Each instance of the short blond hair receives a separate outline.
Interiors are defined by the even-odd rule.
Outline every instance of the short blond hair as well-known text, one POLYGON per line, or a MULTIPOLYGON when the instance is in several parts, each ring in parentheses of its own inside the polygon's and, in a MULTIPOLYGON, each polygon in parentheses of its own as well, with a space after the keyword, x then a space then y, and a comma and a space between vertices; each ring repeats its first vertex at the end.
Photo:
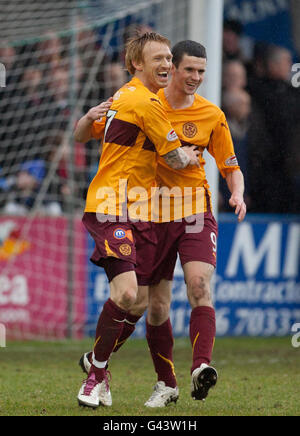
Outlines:
POLYGON ((131 38, 127 41, 126 46, 125 64, 127 69, 131 75, 135 75, 135 68, 133 65, 132 61, 139 63, 143 61, 143 51, 145 46, 147 42, 157 42, 165 44, 169 47, 171 46, 169 39, 155 32, 147 32, 140 36, 135 37, 131 38))

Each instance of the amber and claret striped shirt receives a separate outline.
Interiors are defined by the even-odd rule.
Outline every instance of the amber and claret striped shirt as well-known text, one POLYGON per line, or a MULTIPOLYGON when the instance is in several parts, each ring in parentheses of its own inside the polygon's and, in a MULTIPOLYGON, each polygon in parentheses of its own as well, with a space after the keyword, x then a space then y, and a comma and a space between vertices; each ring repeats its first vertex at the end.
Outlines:
MULTIPOLYGON (((164 89, 160 89, 157 94, 161 101, 166 111, 171 124, 181 141, 182 145, 196 145, 201 152, 200 157, 200 168, 195 166, 189 166, 184 169, 179 170, 175 170, 168 166, 163 159, 159 159, 157 171, 157 182, 159 186, 163 186, 169 189, 176 188, 180 188, 183 193, 185 188, 190 188, 182 198, 185 202, 185 212, 183 206, 180 202, 174 205, 174 199, 176 196, 176 190, 174 190, 174 197, 170 197, 171 220, 178 219, 198 213, 205 212, 211 204, 209 186, 207 181, 204 167, 205 161, 202 154, 206 148, 213 157, 222 176, 225 177, 228 173, 239 169, 232 139, 225 115, 221 109, 201 96, 196 93, 193 104, 189 108, 179 109, 173 109, 166 99, 164 89), (199 197, 195 197, 198 191, 199 197), (199 200, 196 205, 196 198, 199 200)), ((162 218, 162 212, 160 209, 160 220, 164 221, 162 218)))
POLYGON ((118 216, 124 214, 124 205, 127 196, 127 207, 131 217, 136 217, 146 221, 151 220, 151 198, 152 188, 156 186, 156 174, 158 158, 181 146, 180 142, 157 95, 151 92, 138 78, 134 77, 131 81, 124 85, 114 96, 112 105, 105 118, 94 122, 92 128, 92 136, 98 140, 104 135, 102 152, 97 173, 89 186, 86 202, 85 212, 94 212, 118 216))

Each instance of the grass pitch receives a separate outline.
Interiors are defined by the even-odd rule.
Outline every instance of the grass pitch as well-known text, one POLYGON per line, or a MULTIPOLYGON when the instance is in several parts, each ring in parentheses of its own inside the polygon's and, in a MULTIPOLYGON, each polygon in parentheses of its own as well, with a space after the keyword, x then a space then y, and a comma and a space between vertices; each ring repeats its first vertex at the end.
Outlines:
POLYGON ((188 339, 176 339, 174 353, 175 366, 180 393, 178 402, 162 409, 150 409, 143 407, 144 403, 152 393, 152 388, 156 381, 156 376, 145 340, 135 339, 129 340, 119 352, 114 354, 110 362, 112 377, 110 385, 113 399, 113 406, 109 408, 100 407, 96 410, 78 407, 76 396, 85 376, 77 364, 82 353, 90 349, 93 340, 53 342, 8 342, 7 348, 0 348, 0 416, 48 416, 202 416, 271 416, 300 415, 300 348, 293 348, 288 338, 217 338, 212 363, 218 371, 219 379, 216 387, 211 390, 205 402, 194 401, 190 396, 190 379, 191 347, 188 339))

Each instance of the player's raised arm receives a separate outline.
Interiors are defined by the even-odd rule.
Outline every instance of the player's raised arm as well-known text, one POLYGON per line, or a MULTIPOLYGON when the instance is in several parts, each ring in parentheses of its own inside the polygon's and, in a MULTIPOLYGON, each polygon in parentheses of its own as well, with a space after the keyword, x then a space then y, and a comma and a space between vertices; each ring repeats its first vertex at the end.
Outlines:
POLYGON ((198 157, 200 153, 196 147, 181 147, 169 152, 163 156, 162 156, 167 164, 174 169, 183 169, 189 165, 193 165, 200 166, 199 159, 198 157))
POLYGON ((105 116, 111 105, 113 100, 110 97, 108 100, 96 106, 91 108, 78 122, 74 132, 74 136, 76 141, 84 143, 89 141, 92 137, 92 128, 94 121, 99 120, 105 116))

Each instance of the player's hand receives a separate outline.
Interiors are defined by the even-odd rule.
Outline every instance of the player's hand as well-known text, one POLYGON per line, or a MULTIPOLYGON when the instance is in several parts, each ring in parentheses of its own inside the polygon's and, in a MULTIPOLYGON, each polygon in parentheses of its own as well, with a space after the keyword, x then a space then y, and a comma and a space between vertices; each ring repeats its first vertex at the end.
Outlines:
POLYGON ((113 99, 111 96, 107 101, 103 102, 100 104, 96 106, 91 108, 87 113, 86 116, 89 120, 89 121, 93 121, 101 119, 102 117, 106 115, 107 112, 110 108, 113 101, 113 99))
POLYGON ((229 201, 230 206, 234 208, 235 208, 235 214, 238 215, 238 221, 241 222, 244 220, 246 213, 246 205, 245 203, 242 195, 233 193, 230 198, 229 201))
POLYGON ((197 146, 183 146, 185 147, 181 147, 188 156, 190 159, 189 165, 195 165, 198 167, 200 167, 199 157, 200 153, 199 148, 198 150, 197 146))

